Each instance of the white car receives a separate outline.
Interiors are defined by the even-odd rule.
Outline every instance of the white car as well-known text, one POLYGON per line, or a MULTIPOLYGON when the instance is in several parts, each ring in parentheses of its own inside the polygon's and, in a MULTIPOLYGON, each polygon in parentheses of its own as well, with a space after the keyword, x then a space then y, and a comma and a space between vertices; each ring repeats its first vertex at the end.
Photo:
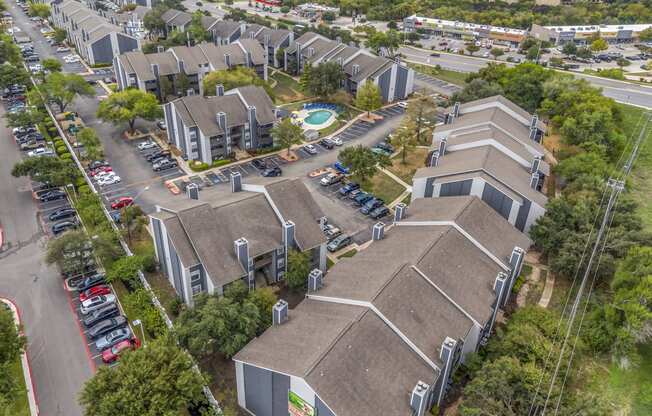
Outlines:
POLYGON ((110 171, 103 171, 98 173, 93 177, 97 180, 111 176, 115 175, 115 171, 114 173, 111 169, 110 171))
POLYGON ((308 153, 313 155, 318 153, 318 152, 315 146, 311 144, 308 144, 304 146, 304 150, 308 153))
POLYGON ((343 142, 341 138, 339 137, 335 137, 331 139, 333 143, 337 146, 342 146, 343 144, 343 142))
POLYGON ((113 304, 116 300, 115 295, 111 294, 101 295, 92 297, 87 299, 81 304, 80 311, 83 315, 87 315, 89 313, 106 305, 113 304))
POLYGON ((405 109, 408 107, 408 102, 404 101, 399 101, 397 105, 402 108, 405 109))
POLYGON ((159 146, 153 141, 149 140, 139 143, 137 146, 138 149, 142 151, 143 150, 151 149, 159 146))
POLYGON ((66 63, 75 63, 80 61, 81 60, 77 57, 72 57, 70 58, 63 58, 66 63))
POLYGON ((43 69, 41 64, 33 64, 35 65, 30 65, 29 68, 32 73, 40 72, 43 69))
POLYGON ((119 176, 115 175, 109 175, 109 176, 101 178, 97 181, 100 186, 105 186, 119 183, 121 182, 121 178, 119 176))
POLYGON ((69 52, 71 48, 67 47, 61 46, 63 47, 58 47, 56 50, 56 52, 61 53, 65 52, 69 52))
POLYGON ((41 147, 28 152, 27 156, 29 157, 46 156, 54 155, 54 152, 50 149, 43 147, 41 147))

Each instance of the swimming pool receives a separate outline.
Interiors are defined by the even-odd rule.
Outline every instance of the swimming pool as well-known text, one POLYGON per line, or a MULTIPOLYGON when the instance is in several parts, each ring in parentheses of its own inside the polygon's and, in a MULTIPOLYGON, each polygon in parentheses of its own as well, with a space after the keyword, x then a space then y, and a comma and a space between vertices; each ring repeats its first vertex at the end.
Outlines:
POLYGON ((307 116, 303 121, 308 124, 315 125, 320 125, 328 121, 333 114, 333 112, 329 110, 316 110, 314 111, 310 111, 307 116))

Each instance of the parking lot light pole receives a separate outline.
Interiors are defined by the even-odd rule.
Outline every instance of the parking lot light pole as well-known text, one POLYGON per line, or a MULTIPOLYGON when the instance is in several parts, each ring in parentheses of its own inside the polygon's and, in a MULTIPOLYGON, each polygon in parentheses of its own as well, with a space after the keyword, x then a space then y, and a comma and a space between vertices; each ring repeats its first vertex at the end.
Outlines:
POLYGON ((141 338, 142 336, 143 345, 146 345, 146 340, 143 325, 141 320, 139 319, 135 319, 137 320, 132 321, 132 325, 135 326, 139 326, 141 330, 141 338))

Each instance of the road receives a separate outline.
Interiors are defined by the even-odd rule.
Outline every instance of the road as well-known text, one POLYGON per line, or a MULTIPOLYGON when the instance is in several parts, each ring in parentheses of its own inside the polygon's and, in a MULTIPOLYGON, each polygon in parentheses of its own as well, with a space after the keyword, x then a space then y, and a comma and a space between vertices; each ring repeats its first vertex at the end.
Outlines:
MULTIPOLYGON (((652 87, 649 87, 628 82, 619 81, 571 72, 566 72, 578 78, 586 79, 591 84, 602 89, 604 95, 619 102, 635 105, 648 108, 652 108, 652 87)), ((429 52, 417 49, 406 47, 402 47, 398 50, 404 55, 406 60, 413 61, 419 63, 434 65, 440 65, 442 68, 462 72, 476 72, 487 65, 491 61, 486 59, 475 57, 438 52, 440 57, 431 57, 429 52)), ((506 63, 511 66, 514 64, 506 63)))

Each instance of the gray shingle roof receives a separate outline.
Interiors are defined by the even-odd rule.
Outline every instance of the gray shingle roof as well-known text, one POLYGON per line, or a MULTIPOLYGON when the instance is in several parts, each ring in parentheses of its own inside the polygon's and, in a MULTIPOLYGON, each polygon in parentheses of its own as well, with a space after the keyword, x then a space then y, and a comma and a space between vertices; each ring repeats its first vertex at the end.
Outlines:
POLYGON ((242 24, 239 22, 228 20, 222 20, 214 23, 210 29, 216 36, 223 38, 227 38, 231 36, 234 32, 240 29, 242 24))
POLYGON ((509 134, 521 140, 528 140, 530 131, 529 128, 498 107, 493 107, 465 114, 457 118, 450 124, 445 124, 437 127, 439 133, 448 131, 452 132, 461 129, 466 129, 473 126, 482 125, 492 123, 500 129, 504 130, 509 134))
POLYGON ((544 147, 535 141, 531 140, 527 137, 517 138, 507 134, 492 124, 487 124, 482 126, 456 130, 447 136, 448 144, 451 145, 465 144, 490 139, 494 140, 525 159, 531 161, 534 156, 544 156, 544 147))
MULTIPOLYGON (((529 123, 532 117, 532 115, 522 108, 510 100, 505 97, 500 95, 497 95, 472 101, 465 103, 460 106, 460 114, 463 115, 471 111, 478 111, 474 108, 488 104, 501 104, 509 108, 520 116, 525 120, 525 124, 529 127, 529 123)), ((538 128, 545 131, 546 125, 543 121, 539 120, 537 124, 538 128)), ((453 109, 453 108, 452 106, 447 109, 450 113, 453 109)))

